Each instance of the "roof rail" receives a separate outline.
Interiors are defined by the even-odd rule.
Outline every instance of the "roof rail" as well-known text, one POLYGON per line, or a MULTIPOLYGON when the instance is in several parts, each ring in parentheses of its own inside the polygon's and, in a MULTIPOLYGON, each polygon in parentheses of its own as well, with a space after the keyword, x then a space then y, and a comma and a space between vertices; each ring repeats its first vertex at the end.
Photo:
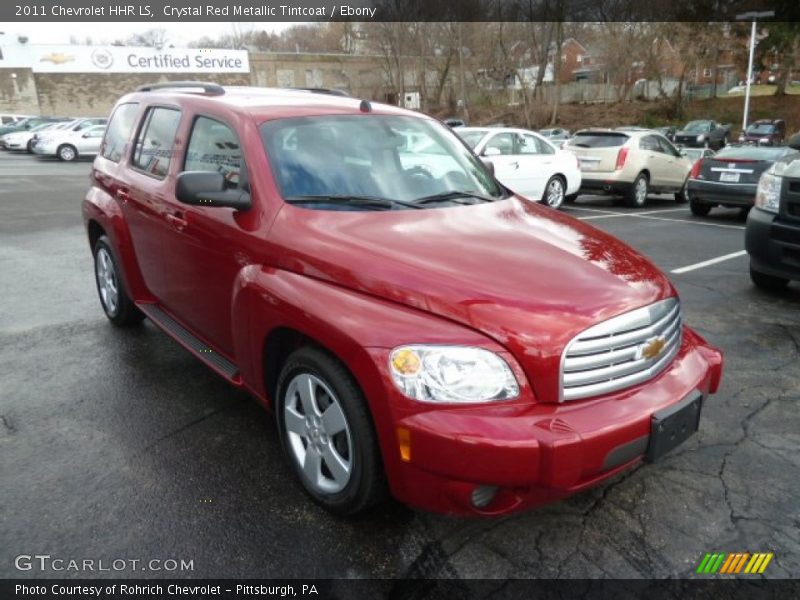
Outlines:
POLYGON ((225 91, 223 87, 214 83, 195 81, 176 81, 172 82, 167 82, 148 84, 142 85, 135 90, 138 92, 148 92, 166 89, 202 89, 204 94, 215 95, 224 95, 225 91))
POLYGON ((309 88, 289 88, 296 91, 305 91, 313 93, 329 95, 345 97, 351 97, 348 93, 342 90, 330 88, 324 88, 313 87, 309 88))

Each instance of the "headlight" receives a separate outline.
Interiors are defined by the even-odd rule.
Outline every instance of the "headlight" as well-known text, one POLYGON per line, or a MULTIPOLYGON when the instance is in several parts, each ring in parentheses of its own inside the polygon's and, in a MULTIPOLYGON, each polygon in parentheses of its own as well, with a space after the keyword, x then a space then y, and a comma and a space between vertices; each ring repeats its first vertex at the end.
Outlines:
POLYGON ((703 134, 701 134, 697 136, 696 141, 699 142, 703 142, 705 139, 705 135, 703 134))
POLYGON ((772 167, 760 177, 756 193, 755 206, 765 211, 778 214, 780 201, 780 195, 783 179, 773 173, 774 167, 772 167))
POLYGON ((442 403, 469 403, 515 399, 519 393, 518 383, 505 360, 493 352, 480 348, 461 346, 412 345, 399 347, 393 350, 390 356, 390 369, 395 385, 407 396, 418 401, 442 403))

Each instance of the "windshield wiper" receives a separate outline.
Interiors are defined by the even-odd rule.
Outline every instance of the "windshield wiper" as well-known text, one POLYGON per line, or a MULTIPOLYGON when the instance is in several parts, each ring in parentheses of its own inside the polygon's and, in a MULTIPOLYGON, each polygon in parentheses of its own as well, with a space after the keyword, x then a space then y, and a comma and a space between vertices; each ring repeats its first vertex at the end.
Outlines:
POLYGON ((288 203, 297 204, 309 203, 320 204, 328 203, 333 204, 348 204, 368 207, 372 207, 377 210, 385 209, 390 210, 400 207, 417 209, 422 208, 415 203, 373 196, 345 195, 334 195, 313 195, 293 196, 285 199, 288 203))
POLYGON ((461 204, 469 205, 475 203, 471 202, 456 202, 457 199, 466 198, 475 198, 485 202, 493 202, 501 198, 490 197, 482 195, 476 192, 464 191, 450 191, 423 197, 422 197, 413 202, 414 204, 421 205, 440 202, 451 201, 461 204))

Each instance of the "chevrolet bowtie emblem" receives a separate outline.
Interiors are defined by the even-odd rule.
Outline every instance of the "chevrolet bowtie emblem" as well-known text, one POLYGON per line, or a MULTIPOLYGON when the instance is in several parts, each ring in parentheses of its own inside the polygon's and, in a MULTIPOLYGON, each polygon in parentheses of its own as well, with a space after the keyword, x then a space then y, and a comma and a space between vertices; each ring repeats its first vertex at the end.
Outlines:
POLYGON ((655 358, 660 355, 666 344, 666 339, 662 336, 660 337, 656 337, 646 341, 639 349, 642 358, 650 360, 655 358))

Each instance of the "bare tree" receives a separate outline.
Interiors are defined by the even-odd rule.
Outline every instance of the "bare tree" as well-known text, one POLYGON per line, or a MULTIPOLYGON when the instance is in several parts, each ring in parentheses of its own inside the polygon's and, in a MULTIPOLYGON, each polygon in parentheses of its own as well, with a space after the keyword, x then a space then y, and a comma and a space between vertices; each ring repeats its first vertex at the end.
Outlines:
POLYGON ((169 39, 167 32, 164 28, 152 28, 142 32, 132 35, 126 40, 126 44, 132 46, 144 46, 149 47, 162 48, 168 45, 169 39))

